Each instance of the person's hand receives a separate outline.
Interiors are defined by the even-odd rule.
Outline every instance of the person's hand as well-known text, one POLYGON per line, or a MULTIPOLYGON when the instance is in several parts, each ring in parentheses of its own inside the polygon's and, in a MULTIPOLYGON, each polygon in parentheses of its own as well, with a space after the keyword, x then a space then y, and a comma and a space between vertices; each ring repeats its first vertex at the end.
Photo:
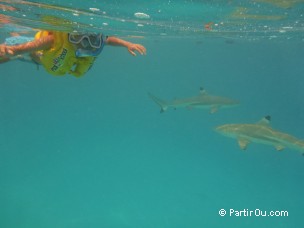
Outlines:
POLYGON ((142 55, 146 55, 146 49, 143 45, 137 44, 132 44, 128 46, 128 50, 131 55, 136 56, 135 50, 136 51, 138 52, 142 55))
POLYGON ((10 48, 11 47, 4 44, 0 44, 0 57, 6 57, 13 56, 14 54, 13 50, 10 48))

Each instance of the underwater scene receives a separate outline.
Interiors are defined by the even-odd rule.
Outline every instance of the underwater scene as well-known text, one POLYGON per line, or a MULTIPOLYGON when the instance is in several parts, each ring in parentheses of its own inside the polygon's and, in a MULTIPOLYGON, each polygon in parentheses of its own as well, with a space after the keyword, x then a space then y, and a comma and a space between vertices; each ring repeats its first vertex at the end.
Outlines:
POLYGON ((303 227, 304 149, 304 0, 163 0, 68 1, 48 0, 40 1, 0 0, 0 228, 202 228, 259 227, 296 228, 303 227))

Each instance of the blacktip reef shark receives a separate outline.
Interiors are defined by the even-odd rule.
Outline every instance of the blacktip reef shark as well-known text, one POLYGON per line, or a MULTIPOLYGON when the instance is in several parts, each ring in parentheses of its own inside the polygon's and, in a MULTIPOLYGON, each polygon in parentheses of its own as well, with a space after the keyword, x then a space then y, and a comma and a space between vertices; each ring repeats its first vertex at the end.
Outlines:
POLYGON ((198 108, 209 109, 210 113, 214 113, 218 111, 219 108, 227 107, 231 107, 235 106, 239 104, 239 102, 225 97, 216 96, 210 95, 202 88, 200 88, 200 94, 196 96, 190 97, 188 98, 176 99, 170 102, 165 101, 149 93, 148 94, 155 103, 159 105, 161 109, 160 112, 162 113, 166 111, 167 109, 171 107, 175 109, 178 108, 185 107, 190 109, 194 108, 198 108))
POLYGON ((252 142, 257 143, 271 145, 275 147, 277 151, 281 151, 285 148, 288 148, 300 151, 304 156, 304 141, 300 140, 293 136, 273 129, 270 125, 271 116, 267 116, 254 124, 228 124, 217 127, 215 130, 223 135, 237 139, 239 146, 242 150, 246 150, 248 144, 252 142))

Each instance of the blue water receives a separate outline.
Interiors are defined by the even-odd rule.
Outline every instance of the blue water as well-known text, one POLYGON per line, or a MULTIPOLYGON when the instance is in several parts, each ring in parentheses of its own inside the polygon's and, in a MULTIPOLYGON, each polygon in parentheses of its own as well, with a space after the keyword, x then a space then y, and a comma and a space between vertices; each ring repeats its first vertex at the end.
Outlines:
MULTIPOLYGON (((288 39, 289 34, 277 32, 278 39, 252 36, 242 39, 239 35, 234 39, 206 34, 178 33, 169 30, 170 37, 148 35, 141 39, 129 38, 133 42, 143 43, 147 49, 147 55, 133 57, 123 48, 106 47, 92 69, 82 78, 50 76, 41 66, 37 71, 36 65, 15 61, 0 65, 0 228, 81 228, 85 227, 128 228, 272 227, 303 227, 303 201, 304 157, 297 151, 289 149, 278 152, 272 146, 251 143, 245 152, 239 149, 236 140, 222 136, 214 131, 214 127, 228 123, 255 123, 266 115, 271 115, 273 128, 304 139, 304 83, 303 76, 304 66, 302 33, 291 33, 292 39, 288 39), (160 115, 158 106, 148 97, 148 91, 166 100, 196 95, 202 85, 209 93, 237 99, 242 105, 228 109, 222 109, 211 115, 208 110, 192 109, 170 109, 160 115), (237 216, 228 214, 231 208, 235 210, 288 211, 288 216, 237 216), (219 216, 219 209, 227 210, 226 216, 219 216)), ((299 3, 295 9, 301 10, 303 5, 299 3)))

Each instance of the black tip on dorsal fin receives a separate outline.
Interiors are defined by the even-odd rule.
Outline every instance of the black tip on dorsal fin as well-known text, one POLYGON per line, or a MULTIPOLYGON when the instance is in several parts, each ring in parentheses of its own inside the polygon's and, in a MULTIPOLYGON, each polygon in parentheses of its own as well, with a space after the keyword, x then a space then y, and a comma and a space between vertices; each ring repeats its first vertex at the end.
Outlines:
POLYGON ((271 117, 270 115, 266 115, 268 116, 264 116, 261 120, 257 122, 257 124, 269 126, 270 125, 271 117))
POLYGON ((206 94, 206 89, 205 91, 204 87, 200 87, 200 91, 199 89, 200 94, 206 94))
POLYGON ((264 117, 266 120, 271 121, 271 117, 272 116, 268 115, 264 117))

